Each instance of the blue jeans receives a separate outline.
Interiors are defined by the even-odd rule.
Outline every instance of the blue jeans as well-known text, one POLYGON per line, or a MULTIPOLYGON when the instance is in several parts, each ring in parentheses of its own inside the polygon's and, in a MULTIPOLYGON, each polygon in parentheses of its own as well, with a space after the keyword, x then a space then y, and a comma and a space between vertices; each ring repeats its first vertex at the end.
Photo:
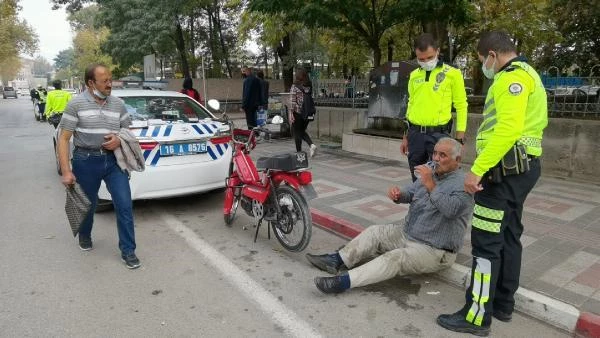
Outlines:
POLYGON ((126 171, 121 170, 117 163, 115 156, 112 152, 105 153, 101 153, 97 151, 89 151, 85 149, 77 148, 73 151, 72 165, 72 169, 77 181, 85 192, 92 204, 90 211, 80 227, 79 236, 86 238, 91 238, 91 234, 94 214, 98 198, 98 192, 103 179, 111 195, 116 215, 119 240, 119 247, 123 255, 133 254, 136 248, 135 240, 131 193, 128 175, 126 171))

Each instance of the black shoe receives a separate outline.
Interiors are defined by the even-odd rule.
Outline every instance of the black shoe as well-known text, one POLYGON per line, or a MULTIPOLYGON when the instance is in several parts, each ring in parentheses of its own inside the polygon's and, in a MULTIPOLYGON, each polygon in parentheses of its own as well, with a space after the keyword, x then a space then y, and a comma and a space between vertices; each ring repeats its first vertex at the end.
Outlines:
POLYGON ((511 322, 512 318, 512 313, 510 313, 499 310, 494 309, 493 313, 493 317, 503 322, 511 322))
POLYGON ((332 277, 315 277, 314 282, 317 288, 322 292, 326 294, 335 294, 344 292, 347 288, 343 286, 342 279, 341 281, 342 276, 334 276, 332 277))
POLYGON ((334 275, 338 273, 343 265, 343 262, 340 262, 336 257, 337 254, 332 254, 314 255, 306 253, 306 257, 310 263, 321 270, 329 273, 334 275))
POLYGON ((79 237, 79 246, 82 251, 88 251, 92 249, 93 247, 92 241, 91 238, 87 237, 82 237, 80 234, 79 237))
POLYGON ((135 253, 131 253, 131 254, 121 256, 122 260, 125 264, 127 268, 131 269, 135 269, 141 266, 141 264, 135 253))
POLYGON ((468 333, 479 336, 487 337, 490 332, 490 327, 477 326, 466 321, 465 316, 460 312, 452 314, 442 314, 437 317, 437 323, 444 328, 455 332, 468 333))

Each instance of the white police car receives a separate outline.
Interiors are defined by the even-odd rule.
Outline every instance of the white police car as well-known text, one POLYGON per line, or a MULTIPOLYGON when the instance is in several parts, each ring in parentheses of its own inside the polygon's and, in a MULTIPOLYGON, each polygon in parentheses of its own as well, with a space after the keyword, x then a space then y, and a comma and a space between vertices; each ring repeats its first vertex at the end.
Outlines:
MULTIPOLYGON (((125 90, 113 90, 111 94, 122 99, 132 119, 131 131, 138 137, 146 165, 145 171, 131 173, 130 183, 133 200, 172 197, 224 188, 232 152, 229 142, 231 138, 229 125, 216 120, 214 114, 186 95, 171 91, 125 90)), ((98 210, 104 209, 110 206, 110 195, 103 182, 99 192, 98 210)))

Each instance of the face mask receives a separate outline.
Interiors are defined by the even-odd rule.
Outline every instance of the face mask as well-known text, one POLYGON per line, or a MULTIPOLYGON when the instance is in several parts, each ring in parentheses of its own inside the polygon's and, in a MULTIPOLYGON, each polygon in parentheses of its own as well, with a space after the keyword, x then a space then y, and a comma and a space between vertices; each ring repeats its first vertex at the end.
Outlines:
POLYGON ((496 58, 495 58, 491 68, 486 68, 486 66, 485 66, 490 56, 489 54, 488 57, 487 57, 482 65, 482 71, 485 77, 489 79, 493 79, 495 74, 495 70, 496 58))
POLYGON ((98 90, 96 88, 94 84, 93 94, 99 98, 99 99, 103 100, 107 98, 107 96, 102 93, 98 90))
POLYGON ((435 58, 427 62, 417 61, 420 67, 425 70, 428 71, 432 71, 437 65, 438 61, 438 57, 436 56, 435 58))

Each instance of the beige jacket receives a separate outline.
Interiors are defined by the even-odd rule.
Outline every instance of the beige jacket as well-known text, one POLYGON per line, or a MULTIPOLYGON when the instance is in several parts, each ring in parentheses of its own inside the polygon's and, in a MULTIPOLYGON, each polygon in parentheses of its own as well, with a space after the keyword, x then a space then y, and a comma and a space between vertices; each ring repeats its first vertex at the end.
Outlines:
POLYGON ((140 172, 145 170, 145 160, 143 156, 139 142, 134 134, 128 128, 121 128, 117 136, 119 137, 121 144, 114 152, 118 165, 122 170, 133 171, 138 171, 140 172))

